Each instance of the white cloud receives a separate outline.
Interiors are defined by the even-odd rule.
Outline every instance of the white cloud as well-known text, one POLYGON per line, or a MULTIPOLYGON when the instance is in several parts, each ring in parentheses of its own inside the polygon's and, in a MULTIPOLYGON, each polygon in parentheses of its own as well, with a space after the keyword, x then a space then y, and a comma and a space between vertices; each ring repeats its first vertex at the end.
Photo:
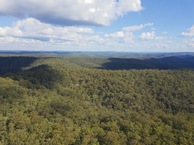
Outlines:
POLYGON ((71 41, 78 41, 82 36, 80 35, 87 34, 93 34, 94 32, 91 28, 73 27, 74 26, 68 27, 63 27, 55 26, 48 24, 43 23, 33 18, 28 18, 28 19, 17 21, 12 27, 8 27, 0 28, 0 36, 3 37, 13 37, 23 39, 27 39, 43 41, 57 42, 62 41, 60 42, 71 41))
POLYGON ((124 26, 123 31, 128 32, 132 32, 137 31, 149 26, 153 26, 153 23, 149 23, 145 24, 137 25, 133 26, 125 27, 124 26))
POLYGON ((153 31, 151 32, 145 32, 141 34, 140 38, 143 39, 154 39, 155 35, 155 32, 153 31))
POLYGON ((20 18, 25 18, 32 17, 44 22, 61 25, 80 25, 78 24, 85 25, 109 25, 112 21, 125 14, 132 11, 136 12, 142 10, 141 0, 71 0, 49 0, 45 1, 35 0, 0 0, 0 15, 5 16, 10 16, 20 18))
POLYGON ((118 0, 117 5, 116 14, 119 16, 124 14, 130 11, 137 11, 142 10, 141 3, 141 1, 139 0, 118 0))
POLYGON ((84 49, 84 50, 88 49, 93 46, 97 45, 101 45, 104 41, 101 37, 96 34, 93 29, 85 27, 66 26, 64 27, 52 25, 40 22, 40 21, 33 18, 29 18, 22 20, 18 21, 10 27, 0 27, 0 49, 4 49, 7 48, 11 50, 54 50, 52 49, 59 50, 71 50, 84 49))
POLYGON ((184 37, 186 37, 186 40, 183 41, 183 45, 184 44, 189 48, 194 48, 194 25, 193 25, 189 28, 188 28, 186 32, 182 32, 181 36, 182 35, 184 37))
POLYGON ((159 38, 159 36, 155 36, 155 31, 151 31, 153 32, 143 32, 140 37, 140 39, 147 40, 162 40, 166 38, 160 36, 159 38))
POLYGON ((108 39, 109 38, 114 38, 121 39, 123 42, 128 43, 133 43, 134 33, 135 32, 141 30, 146 27, 153 26, 153 23, 147 23, 149 24, 144 24, 132 26, 122 28, 122 31, 120 31, 110 34, 105 34, 104 37, 108 39))
POLYGON ((184 42, 188 47, 194 48, 194 38, 191 39, 184 42))
POLYGON ((104 37, 107 38, 124 38, 125 36, 125 35, 123 31, 119 31, 111 34, 105 34, 104 37))
POLYGON ((194 24, 191 28, 187 29, 187 31, 186 32, 182 32, 182 36, 194 36, 194 24))
POLYGON ((105 50, 116 51, 125 51, 152 50, 156 48, 165 48, 164 43, 156 41, 142 41, 139 39, 137 31, 141 31, 145 28, 153 26, 153 24, 151 23, 132 26, 125 27, 120 30, 113 33, 107 33, 107 34, 95 32, 93 29, 86 27, 64 26, 65 27, 43 23, 33 18, 28 18, 23 20, 19 20, 10 27, 0 27, 0 49, 19 50, 64 50, 62 51, 69 50, 74 50, 72 51, 80 50, 84 51, 88 50, 89 51, 96 50, 101 51, 105 50))

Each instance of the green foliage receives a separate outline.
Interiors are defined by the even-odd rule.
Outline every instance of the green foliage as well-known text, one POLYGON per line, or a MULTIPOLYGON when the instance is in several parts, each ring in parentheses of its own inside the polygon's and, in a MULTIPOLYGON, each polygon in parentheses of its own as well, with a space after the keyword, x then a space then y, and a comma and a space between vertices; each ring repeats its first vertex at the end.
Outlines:
POLYGON ((24 144, 49 145, 47 144, 60 145, 123 145, 127 144, 138 145, 145 144, 149 145, 156 144, 168 144, 172 145, 181 144, 190 145, 194 144, 194 71, 192 70, 106 70, 98 69, 105 60, 105 59, 69 57, 67 58, 41 58, 37 60, 23 71, 16 74, 10 74, 5 77, 0 77, 0 144, 8 144, 13 145, 24 144))

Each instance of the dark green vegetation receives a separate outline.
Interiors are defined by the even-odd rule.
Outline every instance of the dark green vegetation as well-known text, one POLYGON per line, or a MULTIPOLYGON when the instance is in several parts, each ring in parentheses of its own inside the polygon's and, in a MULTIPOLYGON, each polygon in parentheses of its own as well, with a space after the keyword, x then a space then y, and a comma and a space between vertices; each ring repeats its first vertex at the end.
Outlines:
POLYGON ((30 64, 34 62, 37 58, 33 57, 0 57, 0 75, 2 75, 10 73, 14 73, 22 71, 22 68, 25 67, 29 66, 30 64))
POLYGON ((110 62, 108 62, 102 65, 102 68, 111 69, 111 70, 126 69, 164 69, 162 70, 169 69, 179 69, 190 68, 194 68, 194 57, 192 56, 186 56, 188 57, 181 56, 177 57, 173 56, 173 57, 158 58, 144 59, 130 59, 112 58, 111 57, 110 62))
MULTIPOLYGON (((139 69, 147 68, 148 63, 140 63, 145 60, 138 60, 132 65, 129 59, 121 59, 117 60, 101 58, 77 57, 62 57, 52 58, 46 57, 42 58, 28 57, 5 57, 0 59, 1 61, 0 93, 0 144, 19 145, 79 145, 123 145, 127 144, 136 145, 158 145, 162 144, 171 145, 181 144, 186 145, 194 145, 194 70, 191 69, 167 70, 148 69, 142 70, 105 70, 108 69, 117 69, 132 68, 126 66, 132 66, 139 69)), ((156 68, 153 66, 159 66, 152 62, 148 68, 156 68)), ((194 63, 187 64, 190 66, 172 68, 188 68, 194 63)), ((169 69, 169 66, 165 68, 163 69, 169 69)), ((170 65, 172 61, 168 61, 170 65)), ((182 66, 186 63, 183 62, 182 66)))

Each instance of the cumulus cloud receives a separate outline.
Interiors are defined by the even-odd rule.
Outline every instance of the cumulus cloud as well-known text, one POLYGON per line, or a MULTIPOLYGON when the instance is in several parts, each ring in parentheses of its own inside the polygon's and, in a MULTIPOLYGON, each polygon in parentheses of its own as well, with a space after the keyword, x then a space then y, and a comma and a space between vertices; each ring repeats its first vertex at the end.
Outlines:
POLYGON ((187 31, 186 32, 182 32, 182 36, 194 36, 194 24, 191 28, 187 29, 187 31))
POLYGON ((107 38, 115 38, 119 39, 118 38, 122 40, 122 41, 126 43, 130 43, 133 42, 134 32, 137 31, 141 30, 146 27, 153 26, 153 23, 146 23, 148 24, 144 24, 132 26, 122 28, 122 30, 111 34, 105 34, 104 37, 107 38))
POLYGON ((191 39, 186 41, 183 42, 189 47, 194 48, 194 38, 191 39))
MULTIPOLYGON (((139 50, 143 48, 147 48, 150 41, 142 41, 139 39, 137 31, 141 31, 145 28, 153 26, 153 24, 151 23, 144 24, 132 26, 124 27, 119 31, 112 33, 103 34, 105 33, 99 33, 90 28, 86 27, 68 26, 58 26, 45 23, 33 18, 28 18, 26 19, 20 20, 16 22, 10 27, 0 27, 0 49, 8 48, 11 50, 19 50, 17 49, 24 50, 91 50, 101 50, 129 51, 133 49, 133 51, 138 51, 135 49, 139 48, 139 50)), ((192 44, 191 42, 187 42, 187 44, 192 44)))
POLYGON ((67 0, 49 0, 45 1, 35 0, 0 0, 0 15, 5 16, 10 16, 20 18, 25 18, 32 17, 37 19, 43 22, 61 25, 109 25, 112 21, 129 12, 134 11, 134 12, 142 10, 141 0, 71 0, 73 1, 67 0))
POLYGON ((181 36, 186 37, 187 40, 184 40, 183 42, 186 46, 190 48, 194 48, 194 25, 193 25, 189 28, 188 28, 186 32, 182 32, 181 36))
POLYGON ((151 31, 153 32, 143 32, 140 37, 140 39, 147 40, 161 40, 166 39, 164 37, 160 37, 155 35, 155 31, 151 31))
POLYGON ((43 23, 33 18, 29 18, 27 19, 18 21, 11 27, 0 27, 0 35, 1 37, 5 37, 7 39, 13 40, 13 38, 18 39, 19 37, 20 41, 22 39, 30 40, 28 39, 34 40, 45 41, 54 42, 58 42, 73 41, 75 42, 82 38, 82 35, 87 34, 92 34, 95 32, 90 28, 76 27, 72 26, 66 27, 61 27, 43 23))

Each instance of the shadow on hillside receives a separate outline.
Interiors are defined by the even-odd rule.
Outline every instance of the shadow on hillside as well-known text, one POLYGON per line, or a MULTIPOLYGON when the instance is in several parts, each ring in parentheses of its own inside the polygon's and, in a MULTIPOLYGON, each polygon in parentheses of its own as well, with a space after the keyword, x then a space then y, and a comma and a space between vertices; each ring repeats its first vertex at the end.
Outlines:
POLYGON ((45 88, 52 89, 55 85, 56 83, 61 81, 62 79, 62 75, 55 70, 50 67, 51 66, 43 65, 39 65, 41 66, 33 67, 30 69, 17 74, 17 75, 14 76, 16 80, 20 80, 20 82, 22 82, 21 80, 24 80, 22 85, 23 85, 28 88, 40 88, 42 86, 47 87, 45 88))
POLYGON ((38 59, 39 58, 33 57, 0 57, 0 75, 4 75, 8 74, 13 73, 21 72, 23 67, 26 67, 33 63, 34 61, 38 59))
POLYGON ((106 63, 102 64, 101 70, 102 69, 118 70, 129 69, 159 69, 163 70, 170 69, 193 69, 194 67, 194 56, 178 56, 174 57, 175 56, 171 57, 160 58, 142 59, 134 59, 116 58, 111 58, 109 59, 110 61, 106 63))
POLYGON ((38 59, 40 58, 35 57, 18 57, 15 56, 11 57, 0 57, 0 76, 5 76, 3 75, 9 76, 16 80, 19 80, 20 83, 25 86, 29 88, 38 88, 42 86, 46 87, 47 88, 53 88, 53 87, 55 83, 56 82, 61 80, 61 76, 57 71, 46 65, 42 65, 30 68, 31 69, 24 70, 23 68, 27 67, 38 59))

